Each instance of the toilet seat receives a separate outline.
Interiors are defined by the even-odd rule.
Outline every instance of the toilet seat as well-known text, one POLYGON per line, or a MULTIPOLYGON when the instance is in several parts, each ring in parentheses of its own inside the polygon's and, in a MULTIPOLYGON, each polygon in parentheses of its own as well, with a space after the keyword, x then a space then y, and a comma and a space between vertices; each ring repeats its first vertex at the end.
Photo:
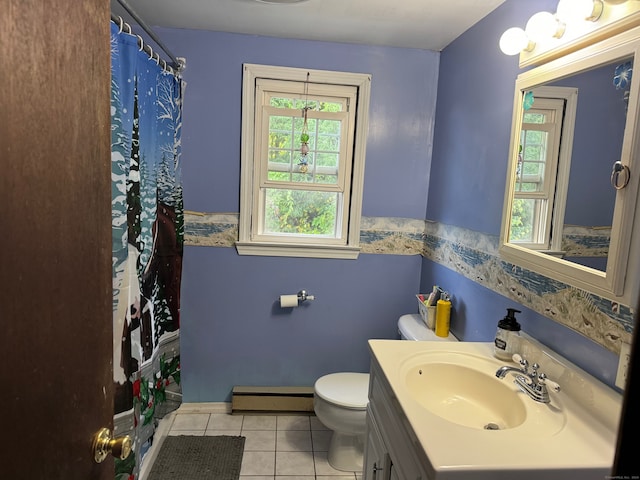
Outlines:
POLYGON ((322 399, 335 405, 347 408, 364 410, 367 406, 368 400, 369 374, 361 373, 343 373, 345 372, 325 375, 317 380, 314 387, 315 393, 322 399))

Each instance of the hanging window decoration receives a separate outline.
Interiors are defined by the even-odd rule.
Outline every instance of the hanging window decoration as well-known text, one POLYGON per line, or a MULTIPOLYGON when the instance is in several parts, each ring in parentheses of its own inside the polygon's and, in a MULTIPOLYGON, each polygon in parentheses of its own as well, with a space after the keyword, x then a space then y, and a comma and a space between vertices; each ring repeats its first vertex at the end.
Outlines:
POLYGON ((307 173, 308 169, 308 156, 309 148, 308 141, 309 143, 308 125, 307 116, 308 112, 311 108, 308 103, 308 91, 309 73, 307 73, 307 79, 304 87, 305 101, 305 105, 302 110, 303 125, 300 137, 301 145, 300 149, 301 155, 299 164, 299 169, 301 173, 307 173))
POLYGON ((523 158, 522 149, 523 151, 523 146, 521 145, 519 146, 518 159, 516 171, 516 178, 519 180, 521 176, 522 170, 523 158))
POLYGON ((534 96, 533 91, 529 91, 525 93, 523 101, 523 107, 525 111, 530 109, 533 106, 534 102, 534 96))

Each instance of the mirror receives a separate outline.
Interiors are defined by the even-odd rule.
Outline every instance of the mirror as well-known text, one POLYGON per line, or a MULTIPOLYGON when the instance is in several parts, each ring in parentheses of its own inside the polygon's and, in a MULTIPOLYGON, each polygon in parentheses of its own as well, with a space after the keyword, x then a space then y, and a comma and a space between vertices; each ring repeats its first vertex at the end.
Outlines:
POLYGON ((627 170, 634 172, 633 161, 637 152, 638 82, 632 74, 640 36, 637 28, 521 74, 516 83, 510 152, 500 246, 501 255, 510 262, 607 298, 619 300, 628 299, 625 284, 632 226, 637 194, 637 175, 627 177, 627 170), (614 163, 619 161, 624 171, 612 174, 614 163), (630 180, 625 188, 616 189, 612 183, 615 179, 620 187, 626 180, 630 180))
POLYGON ((554 86, 574 87, 579 93, 572 142, 571 159, 575 159, 574 166, 569 173, 564 212, 564 222, 559 221, 563 256, 565 260, 581 264, 606 273, 611 231, 616 198, 616 189, 611 186, 611 174, 613 163, 621 159, 633 66, 633 56, 610 62, 590 70, 581 72, 554 83, 554 86))
POLYGON ((610 180, 612 164, 621 157, 633 63, 633 56, 587 70, 527 91, 524 98, 518 160, 511 214, 509 241, 532 249, 606 272, 606 268, 616 194, 610 180))

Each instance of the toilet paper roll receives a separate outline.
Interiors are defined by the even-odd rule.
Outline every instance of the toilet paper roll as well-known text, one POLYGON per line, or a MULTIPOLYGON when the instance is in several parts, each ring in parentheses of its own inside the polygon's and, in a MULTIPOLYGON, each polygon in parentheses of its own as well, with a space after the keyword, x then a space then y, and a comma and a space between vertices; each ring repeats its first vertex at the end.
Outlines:
POLYGON ((281 295, 280 298, 280 304, 282 308, 293 307, 297 307, 298 305, 298 296, 294 294, 295 295, 281 295))

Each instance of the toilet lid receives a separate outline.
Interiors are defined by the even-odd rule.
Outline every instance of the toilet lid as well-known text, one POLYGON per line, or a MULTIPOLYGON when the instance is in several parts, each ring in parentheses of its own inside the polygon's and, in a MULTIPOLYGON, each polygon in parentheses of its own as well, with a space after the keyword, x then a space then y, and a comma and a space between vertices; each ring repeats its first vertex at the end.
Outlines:
POLYGON ((341 406, 351 408, 366 408, 368 400, 369 374, 363 373, 334 373, 322 377, 317 380, 314 387, 315 393, 320 397, 326 401, 341 406))

